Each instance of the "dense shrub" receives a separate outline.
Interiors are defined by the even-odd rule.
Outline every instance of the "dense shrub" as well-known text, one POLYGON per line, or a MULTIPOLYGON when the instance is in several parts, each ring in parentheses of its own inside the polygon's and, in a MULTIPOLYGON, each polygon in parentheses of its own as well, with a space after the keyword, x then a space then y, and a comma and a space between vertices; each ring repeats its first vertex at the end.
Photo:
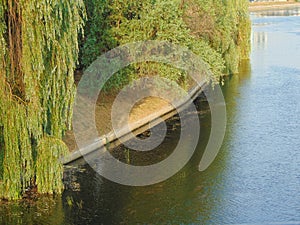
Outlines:
POLYGON ((238 72, 238 67, 240 60, 249 58, 250 48, 250 31, 251 27, 248 10, 248 1, 242 0, 231 0, 227 1, 219 0, 188 0, 186 4, 184 20, 185 20, 191 30, 191 34, 197 38, 206 40, 210 45, 214 49, 220 54, 225 61, 225 70, 223 71, 225 74, 238 72))
MULTIPOLYGON (((218 0, 214 1, 210 0, 189 0, 185 1, 179 0, 151 0, 141 1, 119 0, 115 1, 109 0, 85 0, 87 9, 88 19, 85 30, 85 38, 82 43, 80 61, 83 68, 87 68, 98 56, 117 46, 135 41, 152 40, 165 40, 179 45, 186 46, 199 55, 208 63, 214 75, 214 79, 224 74, 233 73, 237 72, 239 61, 243 58, 247 58, 249 53, 249 35, 250 25, 246 0, 234 0, 224 1, 218 0)), ((138 77, 156 74, 180 83, 185 83, 186 79, 186 74, 182 71, 173 68, 169 66, 156 63, 140 63, 129 67, 112 77, 106 85, 106 89, 119 88, 123 85, 138 77)))
MULTIPOLYGON (((81 63, 85 68, 101 54, 119 45, 136 41, 151 40, 166 40, 189 48, 197 54, 198 54, 208 63, 214 74, 214 80, 224 74, 233 73, 238 72, 238 65, 240 60, 249 56, 249 37, 250 25, 248 13, 247 0, 231 0, 227 1, 219 0, 149 0, 141 1, 119 0, 86 0, 88 15, 88 20, 85 31, 86 35, 83 45, 81 57, 81 63)), ((150 76, 153 74, 157 74, 183 84, 186 79, 186 74, 182 71, 172 68, 169 66, 156 63, 140 63, 129 67, 119 73, 107 83, 106 88, 120 87, 131 80, 141 76, 150 76)))

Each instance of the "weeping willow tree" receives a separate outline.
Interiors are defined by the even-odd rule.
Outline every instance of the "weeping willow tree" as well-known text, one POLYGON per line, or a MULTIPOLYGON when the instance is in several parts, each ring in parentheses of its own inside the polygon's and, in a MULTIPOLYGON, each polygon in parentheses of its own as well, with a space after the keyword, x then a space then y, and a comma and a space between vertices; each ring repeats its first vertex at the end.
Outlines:
POLYGON ((70 128, 71 113, 75 90, 73 78, 73 72, 76 65, 78 52, 78 33, 82 29, 85 12, 85 8, 82 0, 0 0, 0 129, 0 198, 11 199, 19 199, 28 187, 36 186, 39 193, 59 193, 62 189, 62 166, 57 159, 66 153, 67 148, 61 139, 65 131, 70 128))

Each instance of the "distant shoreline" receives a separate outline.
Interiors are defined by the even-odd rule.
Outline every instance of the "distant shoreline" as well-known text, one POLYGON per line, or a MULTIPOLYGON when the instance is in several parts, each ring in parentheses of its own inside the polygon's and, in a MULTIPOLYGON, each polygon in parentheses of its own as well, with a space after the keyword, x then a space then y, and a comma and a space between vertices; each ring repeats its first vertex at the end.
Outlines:
POLYGON ((300 7, 300 2, 251 2, 253 3, 249 3, 249 11, 252 12, 262 11, 276 9, 292 9, 296 7, 300 7))

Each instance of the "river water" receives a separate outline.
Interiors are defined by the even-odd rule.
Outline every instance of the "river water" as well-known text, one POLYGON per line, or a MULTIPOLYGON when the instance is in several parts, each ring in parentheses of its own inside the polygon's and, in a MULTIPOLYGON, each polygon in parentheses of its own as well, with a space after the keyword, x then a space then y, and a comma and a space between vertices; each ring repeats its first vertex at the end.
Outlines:
MULTIPOLYGON (((251 61, 242 63, 240 74, 229 77, 226 81, 223 90, 227 106, 227 128, 224 143, 215 161, 205 172, 199 172, 198 167, 210 130, 210 116, 208 112, 200 114, 201 124, 201 133, 197 150, 188 164, 173 177, 161 183, 145 187, 128 187, 111 182, 99 176, 88 166, 84 166, 77 170, 68 169, 66 173, 67 180, 72 180, 63 194, 52 199, 45 197, 29 202, 2 204, 0 208, 0 224, 92 224, 252 224, 300 224, 300 81, 300 23, 299 10, 284 10, 251 14, 253 24, 251 61)), ((178 133, 176 116, 170 123, 173 128, 166 141, 161 148, 168 149, 175 145, 178 133)), ((202 102, 198 102, 199 107, 208 107, 202 102)))

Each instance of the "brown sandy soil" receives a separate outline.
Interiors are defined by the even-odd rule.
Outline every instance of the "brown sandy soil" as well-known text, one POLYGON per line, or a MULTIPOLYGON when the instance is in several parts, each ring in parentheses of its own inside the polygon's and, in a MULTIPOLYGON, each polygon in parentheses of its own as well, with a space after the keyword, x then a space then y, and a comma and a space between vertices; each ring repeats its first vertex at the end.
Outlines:
POLYGON ((293 0, 289 0, 291 1, 279 2, 253 2, 249 3, 249 11, 251 12, 260 11, 276 9, 292 9, 296 7, 300 7, 300 2, 297 2, 293 0))
MULTIPOLYGON (((167 106, 172 106, 168 101, 158 97, 152 97, 157 96, 164 92, 164 96, 166 96, 172 100, 178 99, 178 94, 181 96, 178 92, 176 94, 173 88, 172 85, 168 86, 164 86, 161 88, 154 88, 153 84, 150 80, 149 83, 145 83, 145 86, 139 85, 130 88, 126 93, 122 92, 121 98, 121 104, 117 106, 120 112, 117 117, 119 123, 117 128, 123 128, 124 123, 128 123, 130 128, 131 124, 140 120, 162 109, 167 106), (146 96, 151 96, 142 99, 137 102, 133 103, 133 99, 137 98, 137 93, 141 94, 142 92, 146 96), (124 114, 122 109, 129 106, 134 106, 129 108, 131 108, 129 116, 124 114)), ((117 91, 112 91, 108 93, 100 92, 95 109, 95 120, 98 133, 99 137, 103 135, 107 134, 112 131, 112 123, 111 119, 112 107, 117 95, 121 92, 117 91)), ((67 145, 71 151, 78 149, 73 131, 67 131, 65 136, 63 140, 67 145)), ((81 78, 82 73, 77 71, 75 74, 75 80, 76 86, 81 78)), ((193 80, 188 80, 188 87, 192 87, 196 84, 193 80)), ((83 126, 89 126, 84 124, 83 126)))
MULTIPOLYGON (((118 93, 101 93, 98 99, 95 112, 96 118, 95 118, 97 130, 98 130, 99 136, 106 134, 112 131, 111 116, 111 111, 113 103, 117 94, 118 93)), ((167 101, 157 97, 147 97, 137 102, 134 106, 131 111, 128 119, 129 123, 136 121, 145 117, 155 112, 170 104, 167 101)), ((73 131, 68 131, 63 139, 71 151, 77 150, 77 147, 73 131)), ((131 104, 124 101, 122 104, 131 104)))

